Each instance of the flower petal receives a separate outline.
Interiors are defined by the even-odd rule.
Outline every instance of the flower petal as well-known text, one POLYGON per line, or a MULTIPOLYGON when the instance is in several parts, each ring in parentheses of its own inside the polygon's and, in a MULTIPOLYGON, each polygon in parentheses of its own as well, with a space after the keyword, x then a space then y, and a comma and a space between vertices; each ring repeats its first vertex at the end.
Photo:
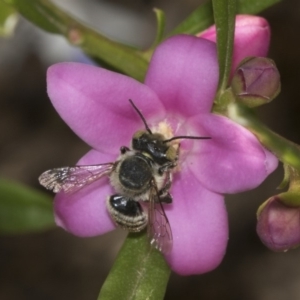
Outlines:
POLYGON ((49 68, 47 76, 48 93, 53 105, 59 114, 77 135, 92 147, 103 152, 109 153, 112 149, 117 151, 122 144, 128 146, 134 132, 145 127, 143 122, 131 105, 128 100, 132 99, 136 105, 141 111, 148 122, 153 122, 164 117, 165 113, 164 107, 153 91, 146 86, 130 78, 98 67, 76 63, 60 63, 49 68))
MULTIPOLYGON (((77 192, 69 194, 61 193, 57 194, 55 198, 54 204, 55 218, 57 225, 72 233, 77 236, 86 237, 94 236, 102 234, 112 230, 116 227, 112 221, 106 208, 106 198, 113 193, 108 178, 101 178, 101 179, 83 188, 77 192)), ((111 162, 117 159, 112 156, 103 154, 94 150, 90 150, 83 158, 79 160, 78 165, 88 165, 111 162)))
POLYGON ((176 174, 172 188, 173 204, 165 207, 167 215, 169 219, 173 235, 173 247, 172 251, 166 258, 172 269, 176 272, 182 275, 199 274, 210 271, 217 267, 223 258, 226 248, 228 237, 228 226, 226 209, 222 195, 211 192, 202 186, 191 172, 187 168, 176 174))
POLYGON ((218 69, 216 49, 215 44, 192 36, 182 35, 178 35, 167 40, 155 49, 145 80, 146 85, 153 89, 164 104, 169 113, 179 113, 185 116, 192 116, 196 114, 210 111, 216 91, 218 80, 218 69))
MULTIPOLYGON (((270 28, 268 22, 263 18, 255 16, 247 15, 240 15, 236 16, 234 45, 234 49, 232 67, 232 74, 238 65, 245 57, 250 56, 266 56, 268 51, 270 40, 270 28)), ((216 31, 215 24, 203 32, 199 34, 199 37, 207 39, 211 41, 216 42, 216 31)))
POLYGON ((186 162, 194 174, 205 187, 213 191, 220 193, 234 193, 239 192, 257 187, 269 174, 275 170, 278 164, 277 158, 268 151, 262 147, 256 138, 251 132, 227 118, 222 116, 206 114, 192 118, 189 122, 189 126, 198 133, 194 135, 203 135, 210 136, 212 140, 200 141, 194 144, 194 149, 187 157, 186 162))

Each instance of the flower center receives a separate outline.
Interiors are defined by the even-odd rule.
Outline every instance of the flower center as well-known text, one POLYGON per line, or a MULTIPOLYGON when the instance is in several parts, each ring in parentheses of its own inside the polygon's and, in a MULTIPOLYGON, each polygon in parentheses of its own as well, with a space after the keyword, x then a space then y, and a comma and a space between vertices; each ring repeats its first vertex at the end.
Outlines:
POLYGON ((160 122, 155 126, 152 127, 151 130, 153 132, 162 134, 165 138, 165 139, 169 139, 173 137, 173 131, 171 125, 165 120, 160 122))

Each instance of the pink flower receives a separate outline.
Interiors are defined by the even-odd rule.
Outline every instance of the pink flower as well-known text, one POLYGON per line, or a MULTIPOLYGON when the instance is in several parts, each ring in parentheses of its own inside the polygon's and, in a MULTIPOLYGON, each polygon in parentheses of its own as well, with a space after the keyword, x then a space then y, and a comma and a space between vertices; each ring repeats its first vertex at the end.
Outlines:
MULTIPOLYGON (((118 157, 120 146, 129 146, 133 135, 137 130, 144 129, 143 123, 127 100, 132 99, 136 105, 140 109, 151 128, 161 123, 170 125, 174 135, 210 136, 211 140, 182 140, 180 150, 179 171, 175 173, 171 190, 173 203, 164 206, 173 232, 173 249, 166 259, 175 272, 186 275, 203 273, 214 269, 221 261, 225 253, 228 237, 228 226, 223 194, 238 192, 256 187, 277 167, 277 160, 271 153, 264 149, 250 132, 225 117, 210 113, 218 82, 218 67, 215 43, 191 36, 180 35, 168 39, 157 48, 152 58, 144 85, 133 79, 101 68, 75 63, 60 63, 49 68, 47 81, 49 96, 56 110, 75 133, 93 148, 79 160, 78 165, 89 165, 115 161, 118 157)), ((93 236, 102 234, 116 228, 105 207, 106 198, 113 193, 108 179, 104 178, 74 194, 59 193, 55 199, 55 216, 58 225, 78 236, 93 236)))
MULTIPOLYGON (((268 22, 264 18, 256 16, 246 15, 236 15, 235 30, 234 49, 232 65, 232 69, 231 76, 237 67, 240 62, 247 56, 265 56, 268 50, 270 39, 270 28, 268 22)), ((211 41, 216 42, 216 31, 215 24, 206 30, 200 33, 198 36, 207 39, 211 41)))

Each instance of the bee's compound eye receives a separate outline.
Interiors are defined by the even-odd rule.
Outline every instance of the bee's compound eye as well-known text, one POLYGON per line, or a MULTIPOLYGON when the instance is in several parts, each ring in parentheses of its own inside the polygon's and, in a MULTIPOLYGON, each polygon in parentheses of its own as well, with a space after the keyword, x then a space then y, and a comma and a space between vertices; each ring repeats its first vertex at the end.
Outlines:
POLYGON ((170 161, 175 161, 178 156, 178 153, 176 149, 172 146, 170 146, 166 152, 166 158, 170 161))
POLYGON ((137 202, 127 197, 119 195, 113 195, 108 198, 107 205, 108 210, 112 218, 116 224, 125 229, 131 232, 138 232, 145 228, 148 222, 147 215, 143 210, 139 202, 137 202))

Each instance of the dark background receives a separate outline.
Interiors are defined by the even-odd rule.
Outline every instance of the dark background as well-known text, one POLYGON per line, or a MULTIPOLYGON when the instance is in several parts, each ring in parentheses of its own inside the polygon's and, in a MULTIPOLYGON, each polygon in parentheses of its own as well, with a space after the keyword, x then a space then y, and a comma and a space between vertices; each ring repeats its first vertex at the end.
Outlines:
MULTIPOLYGON (((79 52, 65 46, 63 39, 56 39, 36 29, 24 20, 20 21, 14 37, 0 40, 0 176, 17 180, 39 189, 37 178, 41 172, 51 167, 74 164, 88 149, 64 124, 53 109, 46 95, 45 74, 48 65, 61 60, 81 59, 79 52)), ((227 197, 230 227, 230 237, 227 253, 220 267, 209 273, 198 276, 183 277, 172 274, 165 299, 258 300, 289 300, 300 299, 300 253, 299 249, 284 253, 273 253, 262 245, 255 232, 257 207, 270 196, 277 193, 276 188, 282 179, 282 166, 257 189, 249 192, 227 197)), ((124 232, 120 230, 95 238, 82 239, 72 236, 59 228, 45 233, 16 236, 0 236, 0 300, 7 300, 67 300, 95 300, 125 236, 124 232)), ((282 79, 282 91, 279 97, 267 106, 257 109, 262 118, 273 130, 300 144, 299 129, 300 102, 298 93, 300 78, 300 47, 299 43, 300 5, 299 0, 288 0, 276 5, 262 14, 270 23, 272 30, 272 38, 269 56, 275 60, 280 71, 282 79)), ((150 44, 154 36, 155 25, 152 7, 158 7, 164 9, 167 15, 167 27, 171 29, 200 3, 194 0, 186 1, 141 1, 127 0, 103 1, 65 0, 60 3, 110 36, 144 47, 150 44)))

